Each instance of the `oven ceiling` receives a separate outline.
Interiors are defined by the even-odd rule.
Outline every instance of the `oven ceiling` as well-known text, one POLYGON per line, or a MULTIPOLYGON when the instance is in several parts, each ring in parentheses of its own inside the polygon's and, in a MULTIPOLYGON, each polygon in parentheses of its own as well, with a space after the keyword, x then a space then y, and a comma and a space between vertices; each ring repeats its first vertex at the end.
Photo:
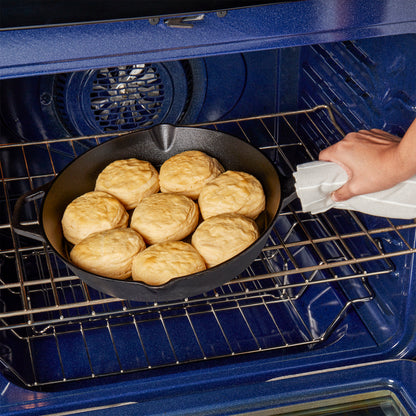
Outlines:
POLYGON ((179 2, 170 0, 148 1, 142 1, 120 0, 116 2, 116 7, 113 0, 74 0, 70 2, 63 0, 44 0, 33 2, 33 0, 3 0, 1 8, 2 17, 8 17, 0 19, 0 29, 6 29, 28 27, 62 25, 143 18, 157 16, 161 16, 208 12, 262 5, 281 3, 286 3, 300 0, 279 0, 275 1, 257 0, 184 0, 179 2))

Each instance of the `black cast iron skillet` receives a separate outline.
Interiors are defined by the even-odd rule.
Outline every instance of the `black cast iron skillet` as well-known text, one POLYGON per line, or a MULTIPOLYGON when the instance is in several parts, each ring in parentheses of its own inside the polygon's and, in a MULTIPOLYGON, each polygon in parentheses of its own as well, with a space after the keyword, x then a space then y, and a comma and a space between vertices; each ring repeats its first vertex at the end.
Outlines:
MULTIPOLYGON (((253 146, 235 137, 219 132, 200 128, 176 127, 169 125, 160 125, 150 129, 121 136, 110 140, 91 149, 75 159, 51 182, 45 186, 20 197, 15 206, 12 223, 15 230, 18 234, 44 241, 56 252, 74 273, 88 285, 104 293, 124 299, 149 302, 155 302, 182 299, 203 293, 220 286, 236 276, 252 263, 264 246, 279 212, 284 204, 280 177, 274 165, 266 156, 253 146), (84 193, 93 190, 97 176, 108 164, 115 160, 133 157, 149 161, 157 168, 170 157, 185 150, 200 150, 219 160, 226 170, 238 170, 248 172, 260 180, 266 194, 266 209, 257 220, 260 231, 260 238, 240 254, 221 264, 202 272, 174 279, 160 286, 154 286, 131 280, 118 280, 96 275, 79 268, 72 263, 69 257, 67 243, 64 238, 61 226, 61 219, 66 206, 74 199, 84 193), (20 211, 25 203, 36 198, 43 198, 39 221, 40 227, 23 225, 20 221, 20 211)), ((288 195, 286 202, 292 197, 288 195)))

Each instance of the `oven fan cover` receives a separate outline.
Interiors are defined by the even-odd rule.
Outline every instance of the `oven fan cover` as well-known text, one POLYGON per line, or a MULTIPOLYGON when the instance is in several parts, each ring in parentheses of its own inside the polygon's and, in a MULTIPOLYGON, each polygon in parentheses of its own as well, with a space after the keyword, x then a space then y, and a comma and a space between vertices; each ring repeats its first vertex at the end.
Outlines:
POLYGON ((193 60, 128 65, 52 75, 46 75, 3 80, 0 85, 0 117, 12 136, 25 140, 65 138, 71 136, 85 136, 106 133, 120 133, 143 128, 147 128, 160 123, 183 124, 190 124, 197 119, 205 100, 207 85, 207 74, 204 59, 191 59, 193 60))
POLYGON ((120 66, 59 75, 55 77, 54 90, 54 103, 56 111, 62 123, 71 134, 79 134, 84 135, 128 131, 143 128, 147 128, 162 123, 180 123, 184 119, 192 97, 194 110, 202 105, 203 95, 195 95, 195 89, 193 83, 192 69, 178 62, 161 64, 157 63, 120 66), (194 101, 201 101, 200 106, 194 101))
POLYGON ((7 79, 0 81, 0 122, 8 131, 8 135, 19 140, 43 140, 102 134, 117 134, 150 127, 163 123, 182 125, 271 112, 275 102, 269 88, 261 87, 257 81, 259 72, 266 85, 275 79, 272 70, 276 61, 266 56, 265 65, 259 66, 259 58, 236 54, 206 58, 196 58, 180 61, 125 65, 58 74, 7 79))

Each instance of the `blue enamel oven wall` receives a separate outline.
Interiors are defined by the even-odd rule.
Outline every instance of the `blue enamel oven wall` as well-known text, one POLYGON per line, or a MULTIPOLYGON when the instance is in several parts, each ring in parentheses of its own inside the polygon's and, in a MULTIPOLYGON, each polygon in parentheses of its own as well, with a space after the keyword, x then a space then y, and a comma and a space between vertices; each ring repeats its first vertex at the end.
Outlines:
MULTIPOLYGON (((79 335, 79 323, 64 314, 65 323, 52 332, 44 327, 34 341, 27 341, 18 327, 15 336, 8 331, 1 331, 2 369, 0 406, 10 413, 23 411, 37 413, 55 412, 124 402, 126 412, 130 401, 150 402, 147 412, 163 412, 159 399, 164 398, 180 415, 218 388, 247 389, 256 385, 260 395, 267 379, 392 358, 413 357, 415 352, 416 309, 413 256, 406 245, 415 248, 415 229, 408 223, 335 212, 318 221, 300 213, 295 204, 294 213, 279 217, 274 244, 278 245, 278 235, 288 235, 294 223, 305 225, 296 235, 310 233, 319 250, 300 250, 293 239, 287 257, 303 265, 317 264, 316 252, 337 259, 337 244, 326 244, 323 230, 333 223, 342 235, 352 235, 348 247, 351 256, 371 258, 375 246, 385 253, 405 253, 358 264, 353 273, 369 275, 355 280, 325 285, 314 284, 301 294, 299 277, 294 277, 286 294, 292 301, 277 303, 268 315, 284 317, 280 334, 268 332, 263 305, 244 315, 226 311, 221 318, 227 337, 209 320, 199 320, 202 310, 192 311, 193 330, 208 340, 212 351, 205 351, 206 357, 225 356, 220 359, 202 359, 197 341, 189 342, 185 336, 190 330, 181 319, 174 318, 175 309, 165 308, 162 315, 168 324, 169 340, 163 342, 164 329, 156 309, 142 326, 137 314, 128 326, 121 307, 112 321, 83 323, 84 338, 79 335), (317 348, 309 344, 287 350, 282 339, 293 341, 325 333, 337 311, 351 299, 362 299, 370 295, 372 300, 351 305, 330 334, 317 348), (138 340, 129 337, 135 328, 139 321, 143 345, 154 345, 147 352, 152 369, 145 371, 145 355, 138 340), (69 381, 39 387, 51 374, 60 377, 63 372, 69 381), (113 366, 118 359, 122 369, 139 362, 140 371, 114 371, 113 366), (84 379, 90 365, 99 374, 118 375, 84 379), (100 358, 88 353, 93 345, 100 347, 100 358), (126 332, 116 339, 116 354, 111 338, 121 329, 126 332), (353 237, 365 234, 364 230, 373 230, 368 240, 353 237), (30 389, 17 386, 22 380, 29 381, 30 389), (177 406, 172 404, 182 393, 185 397, 177 406), (284 348, 267 349, 281 341, 284 348), (298 322, 300 332, 289 325, 298 322), (377 242, 369 247, 370 238, 377 242), (172 354, 172 343, 178 356, 172 354), (244 354, 255 349, 257 354, 244 354)), ((55 75, 123 65, 137 65, 154 62, 168 66, 184 60, 203 70, 204 89, 197 104, 189 110, 189 124, 308 108, 322 104, 333 104, 336 120, 344 131, 377 126, 401 135, 415 116, 416 88, 413 74, 416 25, 416 11, 413 2, 328 2, 306 1, 230 11, 223 18, 211 12, 191 30, 170 28, 161 20, 154 26, 146 20, 0 32, 1 74, 9 98, 2 98, 2 140, 46 140, 49 151, 38 144, 32 154, 7 148, 1 159, 3 184, 2 215, 8 218, 6 196, 14 198, 31 185, 18 180, 27 155, 28 170, 36 173, 35 184, 44 180, 43 154, 52 150, 56 166, 61 168, 73 158, 65 143, 49 144, 58 127, 45 124, 45 115, 34 89, 55 75), (29 102, 25 104, 27 85, 32 91, 29 102), (38 109, 26 119, 25 112, 32 107, 38 109), (14 90, 23 96, 22 104, 14 90), (12 102, 17 104, 12 108, 4 108, 12 102)), ((310 128, 316 122, 330 142, 342 136, 333 126, 325 111, 318 111, 310 124, 294 114, 292 123, 301 139, 310 143, 312 155, 328 144, 310 128)), ((244 128, 261 148, 269 145, 266 129, 283 145, 292 132, 282 119, 270 118, 260 130, 257 121, 244 121, 244 128)), ((2 250, 8 254, 12 246, 10 230, 5 226, 2 230, 2 250)), ((16 311, 14 295, 9 293, 1 302, 4 313, 16 311)), ((2 280, 13 274, 15 264, 3 255, 2 280)), ((266 259, 279 272, 292 263, 285 259, 266 259)), ((300 151, 289 152, 292 165, 307 160, 307 156, 300 151)), ((223 124, 220 129, 242 137, 238 124, 223 124)), ((342 277, 352 271, 338 259, 336 272, 342 277)), ((257 264, 251 270, 258 275, 264 274, 264 266, 257 264)), ((278 154, 265 150, 276 163, 282 162, 278 154)), ((5 316, 4 323, 18 326, 19 322, 5 316)), ((112 311, 110 307, 96 310, 106 316, 112 311)), ((36 257, 28 260, 42 265, 44 260, 36 257)), ((334 278, 325 271, 318 278, 334 278)), ((294 383, 281 381, 291 390, 294 383)), ((112 411, 123 414, 123 406, 112 411)), ((290 173, 289 167, 283 164, 284 173, 290 173)), ((23 240, 23 248, 32 244, 23 240)), ((78 285, 72 290, 76 298, 78 285)), ((219 401, 216 411, 224 405, 219 401)))
POLYGON ((307 0, 298 2, 273 5, 265 7, 229 11, 223 19, 215 13, 207 14, 202 22, 195 24, 192 30, 169 28, 162 18, 157 25, 152 26, 147 19, 132 21, 101 24, 1 32, 1 78, 57 72, 65 72, 110 66, 164 61, 245 51, 250 51, 371 37, 408 33, 414 33, 414 3, 410 0, 392 1, 369 1, 364 4, 358 0, 348 2, 342 1, 307 0))

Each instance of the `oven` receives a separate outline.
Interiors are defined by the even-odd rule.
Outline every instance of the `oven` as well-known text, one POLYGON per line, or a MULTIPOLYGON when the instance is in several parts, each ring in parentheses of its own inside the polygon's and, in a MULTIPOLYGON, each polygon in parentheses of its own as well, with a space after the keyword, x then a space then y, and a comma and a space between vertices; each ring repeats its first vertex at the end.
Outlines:
MULTIPOLYGON (((416 288, 415 275, 416 221, 376 217, 352 211, 332 210, 318 215, 302 212, 299 200, 291 200, 279 215, 265 246, 249 267, 222 286, 194 297, 160 302, 136 302, 107 295, 88 286, 71 271, 47 244, 16 233, 11 222, 17 199, 54 179, 73 159, 109 139, 162 124, 199 127, 227 133, 252 144, 274 162, 283 176, 290 177, 298 165, 316 159, 320 150, 341 139, 345 133, 364 128, 380 128, 401 136, 416 116, 416 10, 413 0, 246 2, 162 2, 89 2, 55 3, 5 2, 0 33, 0 410, 4 415, 139 414, 188 415, 234 414, 267 415, 367 414, 416 415, 416 288)), ((32 228, 38 224, 42 200, 32 197, 23 208, 21 223, 32 228)))

